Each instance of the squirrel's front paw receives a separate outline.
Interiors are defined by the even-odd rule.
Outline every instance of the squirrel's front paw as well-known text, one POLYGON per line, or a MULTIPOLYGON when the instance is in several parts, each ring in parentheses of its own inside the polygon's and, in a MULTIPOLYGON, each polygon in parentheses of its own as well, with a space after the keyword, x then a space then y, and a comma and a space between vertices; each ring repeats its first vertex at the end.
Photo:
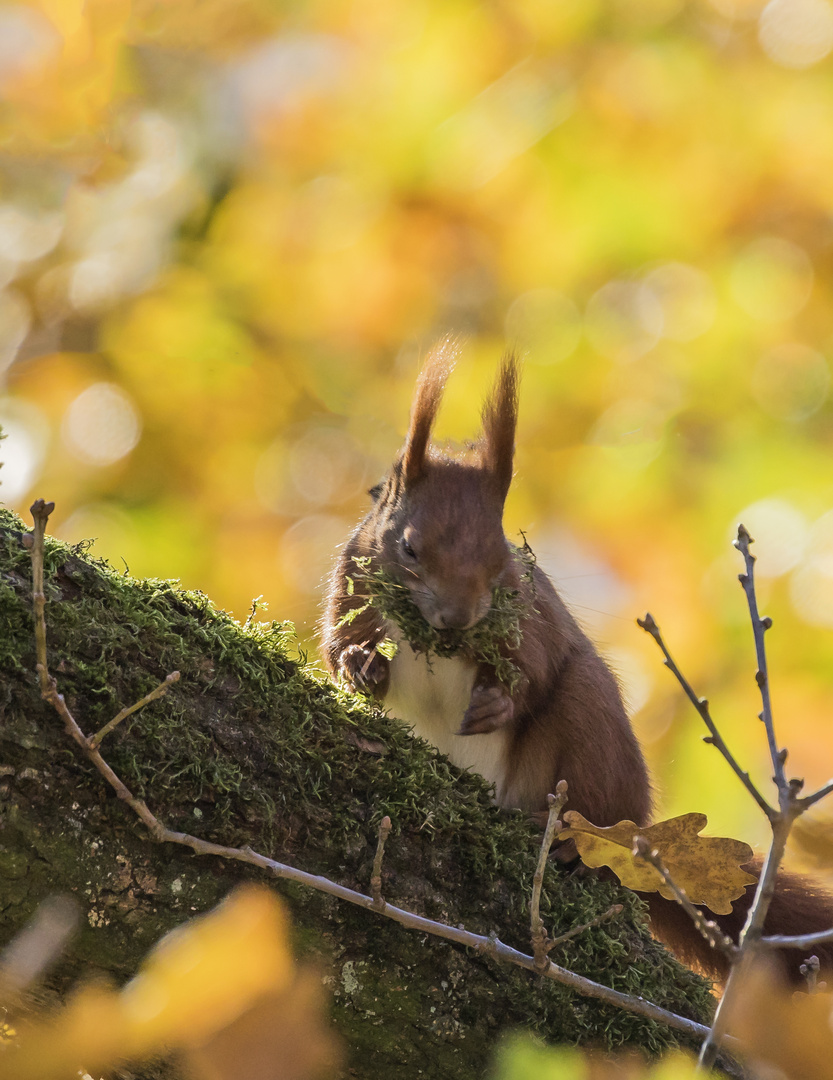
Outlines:
POLYGON ((497 730, 511 721, 514 715, 514 704, 506 689, 500 685, 475 686, 458 734, 463 735, 483 734, 497 730))
POLYGON ((339 668, 354 690, 373 692, 385 679, 388 673, 389 661, 375 650, 370 650, 358 645, 350 645, 341 652, 339 659, 339 668))

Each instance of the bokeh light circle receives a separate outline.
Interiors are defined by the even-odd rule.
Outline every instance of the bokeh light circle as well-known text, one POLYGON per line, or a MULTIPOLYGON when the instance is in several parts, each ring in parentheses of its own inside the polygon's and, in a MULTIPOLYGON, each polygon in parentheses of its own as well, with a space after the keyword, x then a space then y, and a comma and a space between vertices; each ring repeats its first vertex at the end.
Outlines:
POLYGON ((694 267, 681 262, 670 262, 658 266, 647 274, 644 281, 644 288, 650 292, 660 306, 663 316, 662 337, 681 343, 690 342, 708 331, 714 322, 717 306, 715 292, 708 275, 694 267))
POLYGON ((65 444, 76 457, 91 465, 102 466, 113 464, 127 455, 138 443, 141 433, 141 420, 134 402, 120 386, 100 381, 90 386, 74 399, 64 416, 62 434, 65 444))
POLYGON ((23 295, 14 290, 0 291, 0 373, 11 364, 29 331, 31 323, 31 315, 28 302, 23 295))
POLYGON ((771 0, 761 13, 758 29, 759 40, 764 51, 772 60, 784 67, 802 69, 817 63, 826 57, 833 48, 833 6, 825 0, 771 0))
POLYGON ((632 361, 650 350, 660 338, 664 323, 662 307, 654 294, 636 282, 615 280, 604 285, 589 300, 585 315, 585 327, 587 336, 594 348, 607 358, 623 362, 632 361))
POLYGON ((4 436, 0 444, 0 503, 12 505, 28 493, 39 476, 50 442, 49 421, 37 406, 21 397, 0 397, 0 427, 4 436))
POLYGON ((49 20, 34 8, 20 4, 3 4, 0 8, 0 87, 8 80, 24 77, 40 68, 61 49, 61 37, 49 20))

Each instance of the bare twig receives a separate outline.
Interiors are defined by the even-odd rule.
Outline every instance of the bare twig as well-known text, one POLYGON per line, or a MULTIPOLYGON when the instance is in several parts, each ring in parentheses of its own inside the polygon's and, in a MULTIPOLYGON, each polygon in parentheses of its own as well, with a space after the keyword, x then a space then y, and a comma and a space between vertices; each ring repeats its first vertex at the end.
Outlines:
POLYGON ((740 523, 734 545, 742 554, 745 564, 745 573, 738 576, 746 595, 753 631, 757 662, 756 681, 760 691, 762 702, 762 712, 758 715, 765 727, 773 769, 773 778, 780 792, 785 791, 787 784, 784 769, 787 751, 778 749, 774 728, 769 685, 769 680, 764 638, 765 632, 772 627, 772 620, 768 617, 761 618, 758 611, 754 580, 754 565, 756 558, 750 551, 750 544, 754 542, 746 528, 740 523))
MULTIPOLYGON (((79 746, 121 799, 130 806, 157 840, 167 839, 164 835, 167 831, 157 820, 142 800, 137 798, 104 760, 98 750, 90 746, 87 739, 69 709, 63 696, 57 690, 57 683, 47 672, 48 688, 42 695, 55 709, 64 721, 67 732, 79 746)), ((38 664, 39 672, 43 678, 42 665, 38 664)))
POLYGON ((597 927, 621 914, 624 909, 623 905, 617 904, 612 906, 606 911, 586 923, 578 925, 560 935, 550 938, 547 942, 547 952, 554 948, 579 935, 590 929, 597 927))
POLYGON ((775 949, 787 948, 808 949, 833 941, 833 928, 828 930, 802 935, 779 935, 763 936, 760 940, 761 947, 775 949))
POLYGON ((652 616, 648 614, 637 623, 655 639, 664 656, 664 663, 673 673, 711 733, 704 741, 716 746, 769 820, 772 831, 771 843, 738 945, 734 945, 688 901, 663 870, 658 859, 654 863, 646 842, 641 853, 656 868, 700 930, 714 946, 722 949, 732 960, 729 976, 710 1031, 701 1049, 698 1069, 712 1068, 725 1033, 728 1006, 741 986, 752 955, 762 948, 810 947, 833 939, 833 931, 793 938, 763 937, 763 924, 775 890, 776 874, 783 857, 788 834, 795 819, 805 810, 833 791, 833 780, 810 796, 800 797, 803 781, 795 779, 787 780, 784 771, 787 752, 778 747, 774 729, 764 637, 773 622, 759 614, 754 579, 754 557, 750 552, 751 536, 741 524, 734 545, 744 557, 745 571, 739 578, 747 599, 755 643, 757 664, 756 679, 762 698, 762 710, 759 716, 765 727, 778 797, 778 810, 770 805, 732 755, 711 717, 707 700, 697 696, 674 662, 652 616))
POLYGON ((637 624, 655 639, 664 656, 664 664, 673 674, 709 730, 710 735, 703 740, 717 748, 760 807, 771 822, 776 812, 770 805, 751 780, 748 772, 741 769, 722 737, 710 714, 708 700, 697 695, 674 661, 665 643, 658 626, 651 614, 647 612, 644 619, 637 619, 637 624))
POLYGON ((540 914, 540 898, 543 882, 544 873, 552 843, 561 826, 559 819, 563 807, 567 800, 567 782, 562 780, 556 785, 556 795, 548 794, 548 818, 541 844, 537 866, 533 879, 533 888, 530 908, 531 914, 531 939, 537 970, 544 972, 547 965, 548 939, 540 914))
POLYGON ((738 948, 730 938, 722 932, 715 922, 707 919, 700 910, 692 903, 683 889, 673 879, 668 869, 662 862, 658 850, 652 849, 646 837, 637 835, 634 839, 633 854, 653 867, 661 877, 663 882, 674 894, 677 901, 690 917, 702 935, 714 949, 723 953, 732 960, 738 955, 738 948))
POLYGON ((101 745, 104 738, 120 723, 129 716, 137 711, 147 704, 165 695, 172 684, 180 680, 180 674, 177 670, 167 676, 157 687, 131 706, 123 709, 97 732, 88 738, 88 744, 93 750, 101 745))
POLYGON ((382 880, 381 876, 385 845, 392 828, 391 818, 386 814, 382 819, 379 826, 377 848, 374 860, 371 879, 371 893, 373 901, 374 910, 384 911, 385 902, 382 896, 382 880))
POLYGON ((712 1069, 721 1045, 726 1036, 727 1023, 734 1000, 742 991, 745 979, 755 954, 759 951, 763 930, 763 926, 775 889, 777 871, 782 861, 792 823, 801 812, 790 793, 792 789, 788 784, 786 797, 782 794, 780 798, 781 808, 772 822, 772 839, 748 914, 746 923, 739 937, 739 952, 729 974, 722 997, 717 1007, 710 1032, 701 1048, 698 1066, 700 1070, 712 1069))
POLYGON ((833 780, 832 780, 810 795, 801 797, 798 802, 804 812, 805 811, 833 792, 833 780))
MULTIPOLYGON (((771 619, 759 616, 754 579, 754 558, 749 549, 752 539, 745 527, 740 525, 734 546, 742 553, 746 571, 738 577, 746 595, 754 636, 757 665, 756 680, 761 694, 762 710, 759 716, 765 727, 773 770, 773 780, 778 792, 778 811, 768 814, 772 831, 772 838, 745 924, 739 938, 739 954, 729 974, 723 996, 718 1005, 711 1030, 702 1046, 699 1061, 699 1069, 712 1068, 726 1030, 727 1019, 734 1000, 741 988, 752 957, 761 949, 764 923, 775 890, 777 870, 783 859, 787 841, 793 823, 806 807, 806 801, 799 798, 804 782, 799 779, 786 779, 784 767, 788 751, 778 748, 772 714, 764 636, 772 624, 771 619)), ((822 798, 824 789, 817 796, 822 798)))
POLYGON ((47 503, 42 499, 37 499, 30 508, 34 521, 34 532, 31 558, 33 574, 33 602, 35 626, 36 658, 40 672, 40 685, 42 693, 46 691, 48 677, 46 643, 44 575, 44 537, 48 519, 55 506, 54 502, 47 503))
MULTIPOLYGON (((310 874, 262 855, 248 847, 234 848, 209 842, 189 834, 170 830, 160 822, 141 799, 136 798, 83 733, 47 669, 45 652, 37 658, 44 699, 51 703, 63 720, 68 733, 120 798, 133 809, 155 841, 176 844, 190 848, 196 855, 211 855, 259 867, 282 879, 295 881, 389 918, 406 927, 472 948, 481 953, 539 973, 536 959, 504 944, 493 934, 484 936, 429 919, 387 903, 379 910, 375 899, 320 876, 310 874)), ((579 994, 592 997, 697 1037, 708 1035, 708 1028, 637 997, 611 989, 559 966, 547 960, 547 967, 540 974, 569 987, 579 994)), ((43 551, 43 536, 36 533, 32 556, 34 564, 36 550, 43 551)), ((36 623, 43 623, 45 642, 45 617, 42 606, 36 623)))

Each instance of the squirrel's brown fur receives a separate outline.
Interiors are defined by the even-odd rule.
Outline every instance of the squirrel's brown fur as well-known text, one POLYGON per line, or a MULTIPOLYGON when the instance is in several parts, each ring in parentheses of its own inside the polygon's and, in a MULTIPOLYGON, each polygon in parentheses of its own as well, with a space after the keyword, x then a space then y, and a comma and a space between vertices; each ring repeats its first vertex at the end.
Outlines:
MULTIPOLYGON (((428 358, 417 383, 407 439, 388 474, 372 492, 375 504, 341 551, 332 577, 323 627, 324 656, 332 673, 370 690, 462 767, 475 768, 495 783, 498 804, 540 814, 559 779, 568 781, 569 806, 602 827, 627 819, 644 826, 651 821, 651 791, 647 768, 624 707, 616 679, 565 606, 547 576, 536 566, 530 582, 502 531, 503 504, 511 482, 518 400, 518 367, 511 355, 503 360, 494 390, 483 407, 483 436, 469 451, 449 457, 430 445, 430 435, 453 359, 453 346, 446 342, 428 358), (392 663, 375 651, 382 638, 399 634, 371 605, 349 622, 343 617, 368 599, 347 583, 355 574, 354 556, 369 558, 369 570, 384 569, 410 590, 412 600, 428 623, 439 629, 472 627, 487 613, 495 586, 519 589, 527 602, 520 648, 505 650, 522 674, 512 694, 498 682, 493 667, 464 660, 427 661, 402 642, 392 663)), ((805 933, 833 926, 833 899, 810 883, 783 873, 766 928, 769 933, 805 933)), ((654 894, 649 900, 656 932, 684 957, 717 975, 725 974, 724 959, 711 950, 678 906, 654 894)), ((738 937, 753 890, 751 886, 731 915, 716 919, 732 936, 738 937)), ((833 946, 815 950, 828 965, 833 958, 833 946)))

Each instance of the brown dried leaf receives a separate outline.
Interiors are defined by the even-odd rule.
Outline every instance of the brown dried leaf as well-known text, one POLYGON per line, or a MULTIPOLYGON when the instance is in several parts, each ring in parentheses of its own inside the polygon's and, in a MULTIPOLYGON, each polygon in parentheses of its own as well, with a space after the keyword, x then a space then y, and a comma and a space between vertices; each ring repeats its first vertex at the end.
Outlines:
POLYGON ((617 875, 621 883, 632 890, 643 892, 657 891, 669 900, 675 898, 653 867, 634 857, 632 852, 635 836, 644 836, 652 848, 659 851, 660 858, 677 885, 684 889, 692 903, 705 906, 718 915, 731 912, 731 901, 743 895, 745 886, 757 880, 739 865, 750 861, 753 851, 747 844, 730 838, 702 837, 698 835, 708 822, 704 814, 690 813, 647 827, 640 827, 628 819, 608 828, 597 827, 573 810, 563 816, 568 827, 560 833, 559 839, 573 838, 585 864, 592 867, 609 866, 617 875))

